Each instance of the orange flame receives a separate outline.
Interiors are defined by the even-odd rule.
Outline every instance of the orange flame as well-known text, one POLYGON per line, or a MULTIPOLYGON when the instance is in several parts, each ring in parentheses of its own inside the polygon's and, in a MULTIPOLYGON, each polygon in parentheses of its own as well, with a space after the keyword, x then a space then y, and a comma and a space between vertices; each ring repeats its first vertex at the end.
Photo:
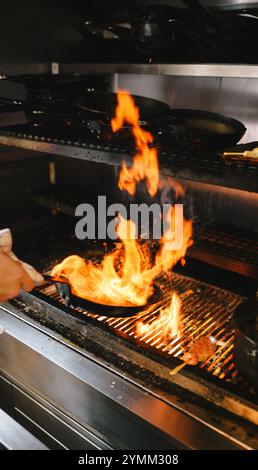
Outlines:
POLYGON ((127 167, 125 162, 123 164, 118 183, 119 189, 127 191, 130 195, 134 195, 136 192, 137 183, 145 179, 147 189, 150 195, 153 196, 157 193, 159 181, 159 169, 157 152, 155 148, 149 148, 149 144, 153 142, 153 137, 150 132, 143 130, 139 125, 139 110, 136 106, 131 96, 126 91, 118 91, 117 96, 118 104, 117 104, 115 117, 112 119, 111 124, 113 132, 118 131, 126 122, 132 126, 132 132, 134 136, 137 152, 135 156, 131 167, 127 167))
MULTIPOLYGON (((135 238, 136 232, 135 224, 132 221, 123 219, 120 215, 120 221, 117 227, 117 233, 122 242, 123 251, 119 246, 111 253, 105 255, 102 262, 99 266, 93 264, 90 260, 86 261, 81 257, 74 255, 67 257, 59 264, 54 267, 51 274, 56 277, 61 276, 65 277, 69 282, 72 287, 72 292, 78 296, 101 304, 121 306, 139 305, 146 305, 148 298, 153 294, 153 281, 161 272, 170 270, 185 254, 188 247, 191 243, 192 226, 190 221, 184 221, 184 235, 183 242, 179 250, 168 250, 165 245, 169 241, 173 241, 173 234, 171 231, 171 238, 164 236, 161 241, 160 249, 152 266, 149 258, 146 264, 146 252, 135 238), (117 260, 123 263, 120 271, 117 267, 117 260)), ((173 216, 171 218, 174 224, 173 216)))
POLYGON ((162 335, 162 338, 175 338, 179 339, 180 335, 180 314, 181 302, 179 296, 174 292, 172 295, 170 304, 166 309, 162 309, 158 317, 151 323, 146 323, 146 324, 142 321, 138 321, 136 327, 136 335, 143 339, 153 337, 155 337, 156 331, 159 336, 162 335))
POLYGON ((121 254, 121 247, 117 247, 112 253, 105 255, 100 266, 95 265, 90 261, 86 261, 79 256, 73 255, 66 258, 59 264, 54 267, 51 274, 57 277, 61 275, 68 280, 72 287, 72 292, 78 296, 101 304, 122 306, 139 305, 144 305, 147 301, 148 297, 152 294, 152 287, 150 286, 151 278, 146 271, 143 271, 142 262, 143 255, 135 238, 136 231, 133 222, 121 218, 117 228, 118 237, 123 241, 124 254, 121 254), (122 259, 123 263, 121 270, 117 269, 117 261, 122 259))
MULTIPOLYGON (((153 263, 150 252, 136 240, 136 228, 134 223, 119 216, 119 222, 116 228, 117 234, 121 242, 113 252, 106 254, 99 265, 75 255, 70 256, 54 267, 51 274, 56 277, 63 276, 69 281, 73 294, 100 304, 119 306, 146 305, 149 297, 153 294, 153 283, 155 279, 161 272, 170 270, 178 261, 184 257, 187 249, 192 243, 192 222, 183 219, 183 240, 179 247, 172 249, 167 249, 167 243, 175 242, 176 224, 175 209, 172 205, 167 232, 161 237, 159 250, 153 263)), ((153 139, 150 133, 143 130, 139 127, 139 112, 132 99, 128 93, 120 92, 118 96, 118 104, 115 117, 112 121, 112 127, 115 132, 126 122, 130 123, 136 140, 136 144, 139 150, 134 159, 132 167, 128 168, 124 165, 120 173, 119 182, 119 189, 125 189, 130 194, 135 194, 137 183, 145 178, 148 191, 152 196, 157 193, 159 182, 159 173, 156 149, 151 149, 147 146, 153 139)), ((170 335, 178 329, 178 313, 179 309, 175 294, 173 294, 170 309, 165 309, 158 320, 163 322, 166 316, 168 325, 165 329, 170 335)))

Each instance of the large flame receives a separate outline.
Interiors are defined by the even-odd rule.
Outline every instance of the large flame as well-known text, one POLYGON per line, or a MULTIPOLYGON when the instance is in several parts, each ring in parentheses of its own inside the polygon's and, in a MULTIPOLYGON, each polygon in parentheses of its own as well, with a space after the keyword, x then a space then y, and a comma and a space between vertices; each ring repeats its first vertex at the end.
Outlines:
POLYGON ((175 338, 179 339, 180 335, 180 312, 181 302, 179 297, 174 291, 171 298, 170 305, 166 308, 161 310, 159 315, 153 322, 149 323, 145 323, 142 321, 137 321, 136 331, 136 335, 142 339, 146 339, 151 336, 156 338, 157 333, 159 337, 171 339, 175 338))
POLYGON ((79 256, 73 255, 66 258, 52 270, 52 275, 58 277, 62 275, 68 280, 72 287, 72 292, 78 296, 101 304, 121 306, 144 305, 152 291, 150 274, 143 270, 143 254, 135 238, 136 231, 133 222, 121 218, 117 228, 117 233, 123 244, 123 250, 118 246, 112 253, 106 254, 100 266, 95 265, 90 261, 86 261, 79 256), (122 262, 122 266, 119 270, 118 261, 122 262))
POLYGON ((155 148, 150 148, 149 144, 153 142, 153 137, 150 132, 143 130, 139 125, 139 111, 130 95, 124 91, 120 91, 117 95, 118 104, 117 104, 115 117, 112 119, 111 124, 113 132, 118 131, 126 122, 132 126, 132 132, 134 136, 137 150, 136 154, 134 157, 132 166, 128 168, 124 162, 123 164, 118 183, 119 189, 127 191, 130 195, 134 195, 136 192, 137 183, 142 180, 145 180, 147 189, 150 195, 153 196, 157 193, 159 181, 159 169, 157 152, 155 148))
MULTIPOLYGON (((54 267, 51 274, 56 277, 63 276, 68 280, 72 287, 73 293, 78 296, 101 304, 121 306, 139 305, 145 305, 153 292, 153 281, 161 272, 170 270, 180 259, 184 257, 187 249, 191 243, 192 227, 190 221, 184 221, 184 235, 183 242, 179 250, 170 250, 166 249, 166 244, 169 240, 173 242, 174 232, 170 234, 164 235, 160 242, 160 249, 152 266, 150 260, 150 254, 140 244, 135 237, 136 232, 135 225, 132 221, 121 218, 117 226, 117 232, 118 236, 121 240, 123 250, 120 245, 112 252, 105 255, 100 265, 95 265, 89 260, 85 260, 79 256, 73 255, 66 258, 59 264, 54 267), (118 260, 122 264, 121 268, 117 268, 118 260), (149 254, 149 260, 145 260, 149 254)), ((174 224, 174 211, 172 207, 172 215, 171 219, 174 224)))
MULTIPOLYGON (((51 274, 56 277, 63 276, 69 281, 73 294, 100 304, 119 306, 141 306, 147 304, 148 299, 153 293, 153 281, 161 272, 170 270, 179 260, 184 258, 187 248, 191 245, 192 229, 192 222, 183 219, 183 239, 179 247, 172 249, 167 249, 167 242, 175 242, 176 224, 175 209, 172 205, 167 229, 159 242, 159 249, 153 262, 150 252, 136 238, 136 228, 133 221, 123 219, 120 215, 116 229, 117 234, 121 242, 112 252, 105 255, 101 263, 97 265, 92 262, 75 255, 70 256, 65 259, 53 269, 51 274)), ((129 94, 121 91, 118 95, 118 104, 115 117, 112 121, 112 127, 115 132, 126 122, 131 124, 138 150, 131 167, 123 166, 119 178, 119 188, 125 190, 131 195, 135 194, 137 183, 141 180, 145 180, 147 188, 151 196, 156 194, 159 184, 159 170, 156 150, 147 146, 153 139, 150 133, 146 132, 139 127, 139 112, 129 94)), ((175 324, 175 330, 179 329, 177 320, 179 308, 176 309, 176 297, 172 297, 172 301, 168 315, 167 308, 162 314, 162 323, 166 314, 168 318, 170 336, 173 332, 170 325, 175 324)))

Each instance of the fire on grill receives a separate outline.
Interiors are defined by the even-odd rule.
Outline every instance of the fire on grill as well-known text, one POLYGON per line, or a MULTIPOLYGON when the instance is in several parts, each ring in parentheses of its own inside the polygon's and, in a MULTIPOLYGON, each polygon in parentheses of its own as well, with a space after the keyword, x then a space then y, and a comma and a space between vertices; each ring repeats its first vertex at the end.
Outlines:
MULTIPOLYGON (((148 300, 153 295, 154 282, 162 272, 168 272, 178 261, 183 259, 188 248, 192 243, 192 224, 190 220, 183 219, 183 237, 181 245, 175 249, 168 249, 168 244, 174 242, 177 222, 174 207, 172 205, 167 218, 167 228, 159 241, 159 246, 153 262, 151 250, 146 248, 146 244, 142 245, 137 239, 137 232, 133 220, 125 220, 120 214, 117 218, 116 231, 120 242, 113 251, 105 255, 101 263, 97 265, 90 260, 86 260, 76 255, 70 255, 52 269, 52 276, 65 278, 70 283, 72 294, 99 304, 123 307, 148 305, 148 300)), ((128 92, 119 92, 115 116, 112 120, 113 133, 117 131, 126 123, 131 126, 137 150, 130 168, 124 163, 119 176, 118 186, 120 190, 124 190, 131 196, 135 195, 138 183, 144 180, 149 194, 152 198, 157 194, 159 187, 164 187, 164 181, 159 182, 159 170, 157 153, 156 149, 150 146, 153 140, 152 135, 139 126, 139 112, 128 92)), ((177 315, 174 307, 176 294, 172 294, 171 307, 161 314, 169 319, 167 328, 177 335, 177 315)))

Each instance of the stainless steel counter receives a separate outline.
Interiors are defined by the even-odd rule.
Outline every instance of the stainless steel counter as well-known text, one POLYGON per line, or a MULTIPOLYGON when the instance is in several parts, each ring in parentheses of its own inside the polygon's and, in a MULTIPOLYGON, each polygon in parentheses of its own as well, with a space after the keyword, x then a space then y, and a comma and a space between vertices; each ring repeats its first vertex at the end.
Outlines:
POLYGON ((2 448, 8 450, 47 450, 46 446, 45 446, 36 438, 6 413, 0 409, 0 449, 2 448))

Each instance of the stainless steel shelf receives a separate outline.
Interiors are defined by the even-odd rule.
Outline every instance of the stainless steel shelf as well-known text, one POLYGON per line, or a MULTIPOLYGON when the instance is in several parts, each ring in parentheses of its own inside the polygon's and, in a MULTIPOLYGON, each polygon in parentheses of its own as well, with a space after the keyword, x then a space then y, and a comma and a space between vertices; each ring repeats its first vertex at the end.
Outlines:
POLYGON ((258 78, 258 65, 225 64, 93 64, 87 63, 89 64, 60 64, 59 69, 61 73, 104 73, 148 74, 182 76, 228 77, 247 78, 258 78))
POLYGON ((0 63, 0 77, 6 77, 18 75, 32 75, 51 74, 55 74, 55 65, 53 68, 53 64, 49 63, 0 63))
MULTIPOLYGON (((168 148, 165 156, 161 150, 160 157, 160 168, 161 174, 175 177, 180 179, 196 181, 231 188, 258 193, 258 181, 257 176, 258 170, 257 166, 251 166, 247 167, 240 165, 230 163, 228 164, 217 159, 211 162, 204 160, 198 155, 193 156, 185 154, 181 159, 178 155, 171 153, 168 148)), ((111 165, 116 165, 121 166, 124 161, 130 165, 132 161, 132 157, 126 150, 119 147, 94 144, 83 142, 58 139, 19 133, 4 133, 0 135, 0 144, 7 146, 16 147, 57 156, 73 158, 111 165)))
MULTIPOLYGON (((68 157, 113 165, 121 165, 123 160, 127 160, 125 154, 119 153, 114 153, 107 150, 103 150, 103 146, 99 146, 99 150, 96 145, 91 148, 85 144, 67 141, 63 142, 59 140, 43 138, 33 138, 32 136, 20 137, 15 137, 3 135, 0 135, 0 144, 8 146, 21 148, 38 152, 46 153, 50 155, 54 155, 68 157)), ((130 161, 129 156, 127 161, 130 161)))
POLYGON ((218 77, 253 78, 258 78, 258 65, 230 64, 140 64, 124 63, 120 64, 92 63, 33 63, 17 64, 0 64, 0 75, 4 76, 34 74, 32 75, 43 74, 50 74, 54 75, 63 74, 112 74, 116 73, 135 74, 151 74, 160 75, 183 76, 218 77))

